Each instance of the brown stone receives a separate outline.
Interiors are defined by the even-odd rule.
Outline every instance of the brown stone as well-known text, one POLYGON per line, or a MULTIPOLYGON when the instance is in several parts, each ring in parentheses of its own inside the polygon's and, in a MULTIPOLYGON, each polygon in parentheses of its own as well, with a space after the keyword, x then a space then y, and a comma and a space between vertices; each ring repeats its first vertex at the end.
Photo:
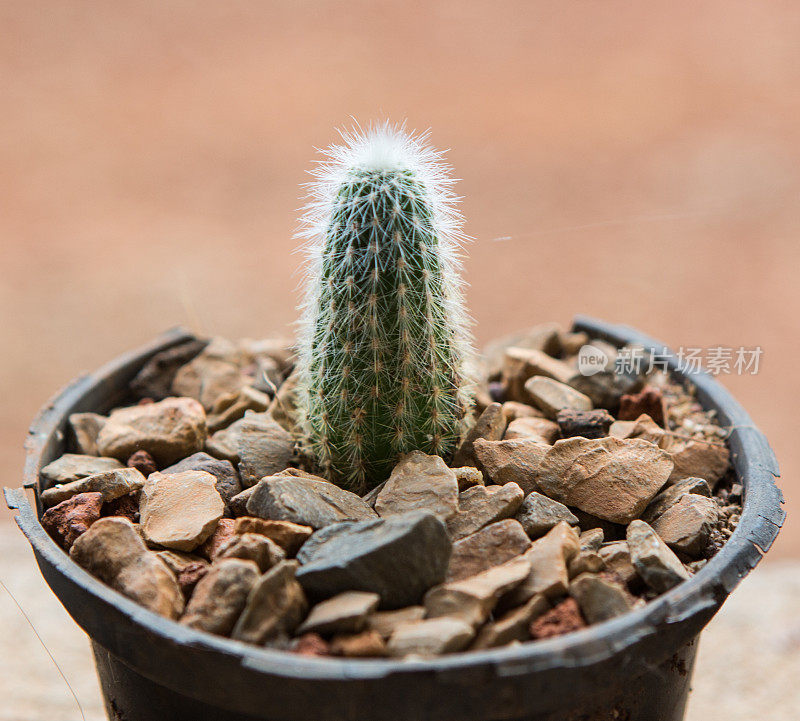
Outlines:
POLYGON ((580 546, 581 552, 586 551, 598 551, 603 543, 604 539, 604 532, 602 528, 594 528, 583 531, 580 535, 580 546))
POLYGON ((558 424, 548 419, 536 417, 523 417, 510 422, 506 430, 504 440, 525 439, 533 440, 543 444, 549 445, 555 442, 559 438, 560 433, 558 424))
POLYGON ((589 439, 605 437, 614 421, 613 417, 604 409, 597 409, 589 411, 580 411, 569 409, 563 409, 557 412, 556 420, 562 438, 581 437, 589 439))
POLYGON ((574 438, 558 441, 550 449, 539 466, 537 478, 541 492, 560 502, 613 522, 624 524, 640 516, 657 492, 664 486, 672 471, 672 460, 668 454, 650 443, 640 440, 624 440, 608 437, 599 439, 574 438))
POLYGON ((238 393, 246 381, 241 371, 241 357, 234 345, 226 339, 215 338, 201 353, 177 370, 172 383, 172 391, 174 395, 190 397, 201 402, 206 411, 210 411, 220 397, 238 393))
POLYGON ((544 413, 545 417, 555 420, 560 410, 568 409, 586 411, 593 409, 593 404, 590 398, 572 387, 543 376, 534 376, 525 382, 525 390, 530 401, 544 413))
POLYGON ((325 635, 332 634, 352 634, 359 633, 366 627, 368 617, 377 607, 380 601, 380 596, 375 593, 356 591, 346 591, 321 602, 312 608, 310 614, 296 632, 301 633, 313 632, 325 635))
POLYGON ((266 520, 249 516, 243 516, 236 519, 232 531, 237 534, 254 533, 262 535, 272 540, 282 548, 288 557, 294 557, 299 549, 313 534, 313 527, 294 523, 288 521, 266 520))
POLYGON ((532 638, 537 639, 544 639, 558 636, 585 628, 586 624, 576 601, 571 597, 563 600, 550 610, 544 613, 532 622, 529 630, 532 638))
POLYGON ((475 452, 484 471, 494 483, 500 485, 510 482, 516 482, 526 494, 538 488, 538 477, 540 464, 551 447, 534 439, 522 438, 511 440, 494 441, 478 440, 475 444, 475 452))
POLYGON ((99 433, 106 421, 106 417, 98 414, 89 412, 87 413, 74 413, 69 416, 68 423, 72 434, 74 445, 80 454, 91 456, 97 456, 98 452, 96 440, 99 433))
POLYGON ((546 377, 566 384, 576 373, 575 369, 563 362, 537 349, 528 349, 516 347, 511 347, 506 350, 503 368, 502 377, 508 399, 522 401, 526 400, 524 386, 526 381, 532 377, 537 376, 546 377))
POLYGON ((632 563, 630 551, 627 541, 617 541, 605 544, 598 550, 598 554, 605 564, 605 569, 615 575, 628 585, 632 584, 638 576, 636 569, 632 563))
POLYGON ((477 466, 478 462, 475 455, 474 446, 475 441, 479 439, 490 440, 501 440, 508 424, 501 403, 491 403, 483 412, 469 431, 464 440, 454 454, 453 464, 457 466, 477 466))
POLYGON ((81 534, 88 530, 91 525, 100 518, 103 501, 102 493, 96 492, 78 494, 48 509, 42 516, 41 522, 46 531, 58 541, 63 548, 68 549, 81 534))
POLYGON ((652 386, 646 386, 636 394, 626 394, 621 396, 619 410, 617 416, 618 420, 629 421, 637 419, 643 414, 647 414, 658 426, 665 427, 666 409, 661 390, 652 386))
POLYGON ((116 516, 95 521, 90 528, 76 539, 70 550, 70 555, 73 560, 103 582, 144 607, 165 617, 175 619, 182 613, 184 601, 182 594, 174 575, 155 553, 148 551, 140 535, 130 521, 116 516))
POLYGON ((384 639, 388 639, 392 634, 396 628, 403 624, 422 620, 425 616, 426 612, 424 606, 418 605, 414 605, 394 610, 374 612, 367 617, 367 627, 379 633, 384 639))
POLYGON ((156 400, 161 400, 172 395, 171 388, 173 379, 179 368, 190 361, 208 345, 208 340, 191 339, 156 354, 149 360, 145 364, 130 384, 131 390, 137 398, 148 398, 156 400))
POLYGON ((682 581, 689 578, 689 574, 675 555, 653 529, 647 524, 639 519, 628 525, 627 540, 632 562, 638 574, 648 586, 658 593, 665 592, 682 581))
POLYGON ((332 655, 359 658, 380 657, 385 656, 387 652, 386 645, 382 637, 375 631, 367 630, 357 634, 335 636, 330 643, 330 651, 332 655))
POLYGON ((58 484, 67 484, 91 476, 122 468, 124 467, 117 459, 100 457, 93 455, 84 455, 67 453, 42 468, 40 474, 44 482, 44 486, 48 487, 58 484))
POLYGON ((570 595, 578 602, 583 616, 589 624, 601 622, 620 615, 632 609, 632 599, 622 585, 611 580, 592 573, 582 573, 570 583, 569 590, 570 595))
POLYGON ((253 487, 247 488, 231 497, 228 503, 228 507, 231 513, 234 517, 244 516, 247 515, 247 503, 255 490, 256 486, 251 486, 253 487))
POLYGON ((615 421, 611 426, 609 430, 609 435, 622 439, 636 438, 654 443, 664 450, 669 450, 671 437, 667 435, 665 430, 659 426, 647 415, 643 414, 635 420, 629 421, 615 421))
POLYGON ((459 497, 459 510, 457 514, 448 520, 446 524, 448 533, 455 542, 477 531, 488 524, 511 517, 517 512, 523 501, 524 494, 521 488, 515 483, 508 483, 501 486, 474 486, 461 493, 459 497))
POLYGON ((711 498, 711 490, 707 482, 701 478, 686 478, 666 488, 653 499, 641 517, 646 523, 651 523, 686 494, 694 494, 711 498))
POLYGON ((671 484, 690 477, 698 477, 706 480, 713 491, 730 466, 730 453, 723 441, 717 441, 692 440, 674 442, 670 447, 670 453, 675 466, 669 478, 671 484))
POLYGON ((253 561, 262 573, 286 559, 285 551, 273 541, 263 535, 251 533, 235 535, 220 546, 215 556, 215 563, 221 559, 234 558, 253 561))
POLYGON ((228 637, 244 608, 248 597, 259 576, 259 570, 253 562, 239 559, 225 559, 214 564, 197 584, 180 621, 182 625, 228 637))
POLYGON ((246 605, 233 630, 232 637, 239 640, 259 645, 282 638, 293 633, 304 617, 308 604, 302 588, 295 578, 295 572, 298 566, 297 561, 284 561, 271 569, 258 580, 248 596, 246 605))
POLYGON ((521 524, 513 519, 506 519, 488 525, 474 533, 454 543, 446 578, 446 581, 455 581, 470 577, 490 568, 504 563, 514 557, 525 552, 530 546, 530 541, 521 524))
POLYGON ((213 561, 219 551, 235 534, 235 519, 221 518, 212 533, 203 544, 198 547, 197 552, 199 555, 209 560, 213 561))
POLYGON ((135 468, 119 468, 114 470, 98 473, 61 485, 57 485, 42 492, 39 496, 43 506, 47 508, 79 494, 93 492, 100 492, 105 502, 114 500, 142 488, 145 480, 144 476, 135 468))
POLYGON ((139 520, 139 493, 135 492, 130 494, 122 496, 111 501, 104 503, 101 513, 102 516, 118 516, 126 518, 132 522, 138 524, 139 520))
POLYGON ((539 409, 525 403, 514 401, 507 401, 503 403, 503 411, 509 423, 509 424, 518 419, 534 417, 543 418, 543 414, 539 409))
POLYGON ((455 473, 447 466, 441 457, 414 451, 403 456, 395 466, 388 480, 378 495, 373 509, 382 517, 414 510, 428 509, 445 521, 458 511, 459 491, 455 473))
POLYGON ((572 579, 584 573, 596 574, 605 570, 605 563, 600 555, 595 551, 588 551, 582 550, 575 556, 574 556, 568 564, 568 577, 572 579))
POLYGON ((552 608, 543 595, 536 595, 523 605, 509 611, 498 620, 488 623, 481 628, 471 648, 475 650, 499 647, 517 641, 524 641, 530 639, 530 627, 533 621, 552 608))
POLYGON ((208 412, 207 423, 210 434, 227 427, 244 416, 248 410, 258 413, 267 411, 271 403, 270 396, 250 386, 244 386, 237 392, 219 396, 213 406, 208 412))
POLYGON ((452 469, 455 474, 459 492, 466 490, 468 488, 478 485, 485 486, 485 480, 483 474, 478 468, 466 466, 452 469))
POLYGON ((129 457, 126 462, 126 466, 138 469, 145 478, 150 474, 156 472, 158 469, 154 459, 146 450, 138 450, 129 457))
POLYGON ((292 652, 303 656, 327 656, 331 654, 329 645, 319 634, 311 633, 307 633, 296 639, 291 649, 292 652))
POLYGON ((401 657, 409 655, 416 655, 426 657, 464 650, 474 638, 475 632, 469 624, 454 618, 442 617, 404 624, 397 628, 389 640, 387 647, 389 656, 401 657))
POLYGON ((155 473, 149 476, 142 490, 140 502, 140 520, 145 540, 175 550, 190 551, 208 539, 222 517, 225 505, 215 487, 216 477, 204 471, 185 471, 173 474, 155 473))
POLYGON ((711 533, 719 518, 719 509, 714 499, 701 495, 685 493, 652 522, 652 528, 672 550, 683 553, 694 558, 702 556, 708 547, 711 533))
POLYGON ((487 375, 491 378, 499 377, 502 372, 506 350, 511 347, 537 349, 553 356, 558 355, 561 349, 559 337, 562 330, 558 323, 548 322, 536 326, 526 331, 512 334, 493 340, 484 349, 483 356, 485 360, 487 375))

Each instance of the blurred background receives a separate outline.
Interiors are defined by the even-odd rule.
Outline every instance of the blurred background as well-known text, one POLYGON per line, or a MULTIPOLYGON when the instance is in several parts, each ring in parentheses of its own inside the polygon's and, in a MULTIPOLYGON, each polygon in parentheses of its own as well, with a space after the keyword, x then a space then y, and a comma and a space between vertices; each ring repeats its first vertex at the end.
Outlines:
MULTIPOLYGON (((776 448, 789 515, 800 515, 800 446, 796 421, 800 243, 800 4, 784 0, 756 3, 733 0, 625 2, 362 1, 162 2, 3 0, 0 6, 0 325, 4 345, 0 360, 0 466, 4 485, 18 484, 26 427, 40 405, 67 381, 174 325, 235 337, 291 333, 298 297, 294 233, 301 192, 315 149, 336 141, 335 127, 389 117, 426 130, 455 167, 472 244, 465 268, 478 342, 545 320, 569 321, 578 312, 638 327, 674 347, 759 346, 764 350, 758 375, 720 376, 776 448)), ((790 520, 768 559, 725 607, 704 638, 689 720, 795 719, 800 700, 795 682, 800 669, 800 527, 790 520)), ((78 695, 88 719, 102 718, 87 643, 37 576, 32 556, 7 512, 0 519, 0 579, 29 615, 78 695)), ((80 719, 76 703, 8 593, 0 591, 0 719, 80 719)))

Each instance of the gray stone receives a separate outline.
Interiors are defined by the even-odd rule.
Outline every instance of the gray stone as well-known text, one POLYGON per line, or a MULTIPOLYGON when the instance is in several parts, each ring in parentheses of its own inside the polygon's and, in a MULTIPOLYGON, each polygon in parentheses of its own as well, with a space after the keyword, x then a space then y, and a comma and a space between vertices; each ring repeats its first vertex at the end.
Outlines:
POLYGON ((154 473, 147 478, 142 491, 140 502, 140 521, 143 534, 147 541, 179 551, 191 551, 205 541, 214 531, 223 514, 225 505, 215 487, 216 480, 214 476, 204 471, 186 471, 174 474, 154 473))
POLYGON ((243 386, 238 392, 218 397, 208 414, 207 419, 209 433, 214 433, 229 426, 234 422, 244 417, 247 411, 252 411, 258 413, 267 411, 271 403, 270 396, 250 386, 243 386))
POLYGON ((719 519, 719 509, 714 499, 701 495, 685 493, 651 523, 653 529, 672 550, 683 553, 694 558, 701 556, 708 547, 711 534, 719 519))
POLYGON ((414 511, 386 518, 355 523, 318 545, 298 572, 298 579, 309 594, 316 598, 326 598, 347 590, 357 590, 379 593, 383 608, 396 608, 416 603, 427 589, 444 580, 451 551, 451 545, 443 523, 435 514, 427 511, 414 511))
POLYGON ((534 491, 526 496, 515 517, 519 521, 530 538, 535 539, 544 535, 560 522, 564 521, 571 525, 578 525, 578 518, 563 504, 534 491))
POLYGON ((67 484, 90 476, 125 467, 123 463, 114 458, 98 457, 94 455, 84 455, 67 453, 42 468, 40 474, 46 487, 58 484, 67 484))
POLYGON ((640 518, 650 524, 686 494, 694 494, 711 498, 712 493, 708 484, 703 478, 686 478, 668 487, 663 491, 655 496, 640 518))
POLYGON ((178 473, 189 470, 204 471, 213 475, 216 479, 215 487, 224 502, 228 504, 234 496, 242 491, 242 486, 236 470, 229 461, 217 459, 205 452, 198 452, 168 467, 163 469, 162 473, 167 474, 178 473))
POLYGON ((610 437, 590 440, 578 437, 555 442, 539 465, 537 480, 540 490, 551 498, 609 521, 624 524, 638 518, 655 495, 665 484, 672 470, 672 460, 668 454, 650 443, 638 439, 624 440, 610 437))
POLYGON ((118 517, 100 518, 84 533, 76 539, 70 550, 70 556, 77 564, 114 589, 153 612, 172 619, 177 618, 183 610, 184 602, 182 594, 174 575, 158 556, 147 549, 141 537, 132 523, 126 519, 118 517))
POLYGON ((526 439, 534 440, 539 443, 549 445, 555 442, 559 438, 560 433, 558 424, 545 418, 533 417, 522 417, 510 422, 507 428, 503 440, 526 439))
POLYGON ((530 574, 530 565, 524 557, 517 557, 505 563, 491 568, 481 573, 462 580, 446 583, 430 589, 424 599, 427 617, 432 618, 445 616, 458 619, 476 628, 485 622, 502 597, 520 585, 530 574))
POLYGON ((523 605, 509 611, 498 620, 488 623, 482 627, 471 647, 474 650, 493 648, 505 645, 517 641, 524 641, 530 639, 530 633, 529 629, 532 622, 551 608, 550 603, 543 595, 535 595, 523 605))
POLYGON ((632 600, 624 588, 619 584, 591 573, 582 573, 569 584, 569 593, 577 602, 587 622, 591 624, 601 622, 620 615, 632 609, 632 600))
POLYGON ((180 623, 189 627, 224 636, 229 636, 244 608, 248 597, 260 574, 256 564, 250 561, 231 558, 214 563, 196 585, 180 623))
POLYGON ((538 489, 538 477, 539 467, 551 446, 530 438, 495 441, 478 440, 475 444, 475 453, 484 471, 494 483, 500 485, 510 482, 516 482, 526 494, 538 489))
POLYGON ((366 627, 368 617, 377 607, 380 601, 379 594, 359 591, 346 591, 322 602, 313 607, 308 617, 297 630, 297 634, 308 633, 318 633, 324 635, 328 635, 336 633, 358 633, 366 627))
POLYGON ((491 403, 483 412, 469 431, 453 457, 453 464, 457 466, 476 466, 477 462, 474 450, 474 444, 477 439, 494 440, 501 440, 508 424, 501 403, 491 403))
POLYGON ((597 553, 603 561, 607 571, 614 574, 627 584, 631 584, 638 576, 637 571, 632 562, 630 550, 627 541, 617 541, 604 544, 600 548, 597 553))
POLYGON ((543 412, 548 419, 555 420, 559 411, 566 409, 585 411, 592 410, 593 404, 590 398, 571 387, 557 381, 541 376, 535 376, 525 382, 525 390, 531 402, 543 412))
POLYGON ((260 481, 247 503, 247 510, 250 515, 270 520, 284 520, 318 529, 330 524, 348 520, 364 520, 377 518, 377 514, 357 495, 326 481, 310 477, 268 476, 260 481))
POLYGON ((530 540, 519 522, 513 519, 506 519, 488 525, 474 533, 459 540, 454 543, 445 581, 455 581, 470 577, 490 568, 504 563, 512 558, 525 552, 530 546, 530 540))
POLYGON ((581 437, 589 439, 605 437, 614 421, 613 417, 604 409, 598 409, 587 411, 582 411, 567 409, 563 409, 558 412, 556 419, 562 438, 581 437))
POLYGON ((230 498, 228 505, 229 510, 234 517, 244 516, 248 514, 247 505, 257 486, 253 486, 243 490, 230 498))
POLYGON ((205 413, 201 405, 193 398, 168 398, 159 402, 122 408, 113 411, 97 437, 98 451, 104 456, 109 456, 125 461, 137 450, 146 450, 161 467, 171 464, 202 449, 207 433, 205 413))
POLYGON ((523 501, 524 494, 521 488, 515 483, 508 483, 501 486, 474 486, 461 493, 459 497, 459 512, 447 521, 447 530, 452 539, 457 541, 477 531, 488 524, 511 517, 516 513, 523 501))
POLYGON ((57 485, 44 491, 40 495, 40 499, 44 507, 48 508, 82 493, 97 492, 102 494, 103 502, 111 501, 141 489, 145 481, 144 477, 137 469, 123 467, 89 476, 61 485, 57 485))
POLYGON ((232 638, 259 645, 274 641, 282 641, 292 634, 302 621, 309 606, 302 588, 295 578, 298 563, 294 561, 283 561, 271 569, 258 580, 249 593, 245 607, 232 632, 232 638))
POLYGON ((241 370, 242 357, 235 345, 226 339, 215 338, 204 348, 202 352, 177 370, 172 383, 172 394, 179 396, 190 397, 199 401, 207 411, 211 410, 220 397, 237 394, 247 381, 241 370))
POLYGON ((599 551, 600 548, 604 540, 604 532, 602 528, 594 528, 585 531, 580 534, 580 545, 581 551, 599 551))
POLYGON ((394 468, 388 480, 376 498, 374 509, 380 516, 384 517, 409 511, 426 509, 432 511, 443 520, 447 520, 458 511, 459 491, 455 473, 447 466, 441 457, 414 451, 403 456, 394 468))
POLYGON ((227 558, 234 558, 253 561, 258 567, 260 571, 264 572, 286 559, 286 553, 279 545, 265 536, 254 533, 236 534, 221 545, 214 557, 214 561, 227 558))
POLYGON ((398 627, 389 640, 387 647, 390 656, 401 657, 411 655, 416 655, 424 657, 459 651, 465 649, 474 637, 475 632, 471 626, 456 619, 444 617, 404 624, 398 627))
POLYGON ((136 398, 148 398, 156 401, 161 400, 173 394, 171 388, 174 377, 180 367, 189 362, 201 352, 208 344, 207 340, 191 339, 156 354, 148 360, 129 385, 136 398))
POLYGON ((74 445, 80 454, 91 456, 98 456, 97 441, 97 437, 100 431, 106 422, 107 418, 96 413, 86 412, 88 413, 74 413, 70 415, 68 421, 74 445))
POLYGON ((648 586, 658 593, 665 592, 682 581, 689 579, 689 574, 675 555, 653 529, 643 521, 635 520, 629 524, 627 532, 627 540, 632 562, 638 574, 648 586))

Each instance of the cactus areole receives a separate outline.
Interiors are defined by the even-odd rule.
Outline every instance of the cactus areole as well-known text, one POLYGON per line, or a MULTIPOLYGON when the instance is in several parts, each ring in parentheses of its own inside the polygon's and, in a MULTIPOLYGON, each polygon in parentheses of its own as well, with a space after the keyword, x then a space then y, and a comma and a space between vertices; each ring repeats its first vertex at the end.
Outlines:
POLYGON ((385 480, 399 456, 414 449, 446 457, 453 451, 462 434, 471 404, 471 386, 467 379, 471 355, 467 318, 460 289, 459 252, 463 238, 448 167, 442 163, 441 154, 427 145, 427 135, 413 135, 387 124, 362 131, 342 132, 343 144, 329 147, 326 160, 317 165, 302 226, 309 257, 299 364, 301 404, 308 444, 321 469, 336 483, 362 492, 385 480))

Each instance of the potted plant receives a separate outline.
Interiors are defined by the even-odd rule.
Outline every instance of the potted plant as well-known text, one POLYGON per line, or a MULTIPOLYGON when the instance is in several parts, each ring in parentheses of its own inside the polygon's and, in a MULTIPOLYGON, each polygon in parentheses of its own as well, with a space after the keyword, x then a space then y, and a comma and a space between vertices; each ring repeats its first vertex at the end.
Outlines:
POLYGON ((613 359, 633 350, 650 357, 662 346, 631 329, 580 317, 568 333, 550 326, 497 342, 479 363, 471 351, 457 267, 461 236, 446 168, 425 139, 387 125, 347 134, 318 170, 303 228, 310 254, 303 326, 296 357, 282 344, 209 342, 177 330, 71 384, 41 410, 28 437, 24 487, 35 494, 32 506, 22 488, 4 491, 50 587, 91 639, 110 719, 369 719, 672 720, 682 718, 699 633, 739 581, 769 548, 783 521, 775 459, 767 443, 735 400, 707 374, 682 375, 674 357, 663 356, 664 373, 614 368, 613 359))

